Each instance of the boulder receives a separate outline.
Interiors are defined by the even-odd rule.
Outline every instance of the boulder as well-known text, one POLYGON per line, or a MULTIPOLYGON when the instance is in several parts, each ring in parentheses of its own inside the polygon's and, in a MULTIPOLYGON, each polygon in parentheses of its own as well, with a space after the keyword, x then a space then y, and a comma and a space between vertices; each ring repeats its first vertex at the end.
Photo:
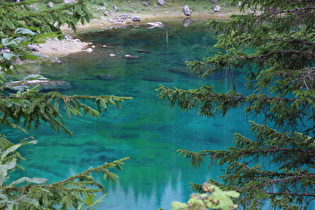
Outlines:
POLYGON ((49 2, 47 5, 47 7, 51 8, 54 7, 54 3, 53 2, 49 2))
POLYGON ((19 81, 13 81, 10 86, 11 86, 11 89, 17 91, 24 91, 24 90, 32 88, 38 85, 39 85, 38 90, 43 92, 54 91, 58 91, 67 90, 72 88, 72 86, 69 82, 57 80, 56 81, 44 80, 32 80, 23 82, 19 81))
POLYGON ((165 0, 158 0, 157 3, 162 6, 165 4, 165 0))
POLYGON ((217 4, 218 2, 218 0, 211 0, 209 1, 213 4, 217 4))
POLYGON ((113 6, 114 11, 117 12, 119 11, 119 8, 117 6, 113 6))
POLYGON ((183 7, 183 11, 184 15, 189 16, 191 15, 192 11, 189 7, 190 6, 186 5, 183 7))
POLYGON ((30 5, 29 7, 33 9, 33 12, 38 12, 39 11, 37 7, 34 5, 30 5))
POLYGON ((127 19, 131 19, 133 17, 130 15, 126 14, 122 14, 118 17, 123 20, 127 19))
POLYGON ((74 0, 64 0, 65 5, 66 4, 71 3, 78 3, 74 0))
POLYGON ((213 7, 213 11, 215 12, 219 12, 221 8, 219 5, 217 5, 213 7))
POLYGON ((149 6, 149 3, 147 2, 142 2, 142 5, 147 6, 149 6))
POLYGON ((30 49, 33 51, 34 51, 38 52, 39 50, 39 46, 38 46, 34 44, 29 44, 28 47, 30 49))
POLYGON ((147 28, 153 29, 151 28, 158 28, 156 27, 160 28, 164 27, 164 24, 161 22, 150 22, 146 23, 147 28))
POLYGON ((140 22, 141 21, 139 17, 134 17, 130 19, 134 22, 140 22))

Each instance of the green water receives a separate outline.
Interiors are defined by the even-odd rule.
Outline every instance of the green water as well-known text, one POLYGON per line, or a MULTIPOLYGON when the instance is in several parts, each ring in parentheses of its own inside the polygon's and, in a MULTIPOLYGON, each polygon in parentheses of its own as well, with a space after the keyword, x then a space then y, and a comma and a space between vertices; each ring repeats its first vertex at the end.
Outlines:
MULTIPOLYGON (((68 176, 82 171, 91 166, 95 166, 124 157, 131 157, 125 164, 123 172, 115 171, 120 177, 119 184, 103 183, 109 194, 104 200, 100 209, 123 210, 156 209, 160 207, 168 209, 171 201, 186 201, 191 193, 188 182, 202 183, 209 178, 214 178, 220 174, 219 168, 214 168, 209 171, 206 163, 199 168, 191 168, 189 161, 177 156, 176 149, 188 149, 194 151, 206 149, 222 149, 232 144, 233 132, 239 132, 246 135, 248 125, 239 109, 232 111, 224 118, 219 115, 214 119, 197 116, 197 110, 182 112, 177 108, 170 108, 167 102, 158 99, 156 89, 161 84, 171 87, 175 86, 183 89, 197 88, 204 84, 210 85, 210 80, 203 80, 190 74, 184 62, 188 60, 200 59, 213 54, 219 50, 214 48, 215 40, 211 37, 215 34, 205 26, 204 22, 192 22, 189 27, 184 27, 181 22, 166 22, 166 28, 148 29, 144 27, 134 28, 114 29, 82 35, 83 40, 94 44, 96 49, 91 53, 84 53, 74 54, 61 59, 61 63, 48 63, 36 64, 26 73, 39 73, 53 80, 64 80, 69 82, 73 85, 73 89, 62 93, 67 94, 78 94, 132 96, 134 100, 129 100, 122 104, 121 110, 112 107, 102 115, 100 119, 93 119, 86 117, 75 117, 66 121, 67 126, 75 135, 69 136, 63 133, 55 133, 45 123, 36 131, 32 131, 28 134, 10 133, 17 139, 32 135, 40 141, 37 145, 25 146, 21 152, 27 160, 22 165, 27 169, 22 175, 48 178, 52 181, 62 180, 68 176), (98 76, 103 74, 116 75, 115 80, 109 81, 99 79, 98 76), (122 57, 127 54, 140 56, 140 59, 126 59, 122 57), (145 53, 136 52, 136 48, 149 51, 145 53), (103 48, 103 44, 115 47, 110 49, 103 48), (109 53, 115 53, 116 57, 109 57, 109 53)), ((211 83, 217 85, 219 91, 225 91, 230 87, 217 75, 211 83)))

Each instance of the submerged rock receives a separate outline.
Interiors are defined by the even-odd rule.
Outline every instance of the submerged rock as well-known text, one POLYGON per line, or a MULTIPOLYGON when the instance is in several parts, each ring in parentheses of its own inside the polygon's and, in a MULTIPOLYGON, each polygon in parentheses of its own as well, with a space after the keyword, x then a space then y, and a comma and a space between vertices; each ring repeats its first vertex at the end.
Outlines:
POLYGON ((171 78, 162 76, 150 75, 146 76, 145 77, 144 75, 143 80, 157 82, 172 82, 173 80, 171 78))
POLYGON ((180 75, 187 77, 190 77, 194 75, 189 71, 189 69, 187 68, 174 68, 167 70, 169 72, 180 75))
POLYGON ((131 59, 137 59, 141 57, 139 56, 130 55, 127 55, 123 56, 124 58, 131 59))
POLYGON ((148 52, 150 51, 141 49, 137 49, 134 51, 141 53, 150 53, 148 52))
POLYGON ((104 45, 101 47, 109 49, 113 49, 114 47, 115 46, 104 45))
POLYGON ((24 91, 24 90, 32 88, 38 85, 39 85, 38 90, 44 92, 53 91, 57 91, 68 90, 72 88, 72 86, 69 82, 58 80, 54 81, 46 80, 30 80, 32 81, 27 81, 23 82, 19 81, 13 81, 11 84, 11 89, 17 91, 24 91))
POLYGON ((116 80, 120 78, 119 76, 115 75, 105 74, 101 74, 103 75, 99 75, 96 77, 102 80, 109 81, 111 81, 116 80))
POLYGON ((151 28, 158 28, 156 27, 161 28, 165 26, 162 22, 149 22, 147 23, 146 24, 147 28, 153 29, 151 28))

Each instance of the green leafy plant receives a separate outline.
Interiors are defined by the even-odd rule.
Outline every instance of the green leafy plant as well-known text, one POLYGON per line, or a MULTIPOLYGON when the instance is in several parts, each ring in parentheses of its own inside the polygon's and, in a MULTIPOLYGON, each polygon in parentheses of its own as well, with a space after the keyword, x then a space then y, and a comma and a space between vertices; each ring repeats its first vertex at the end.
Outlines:
POLYGON ((204 183, 201 188, 201 193, 195 193, 190 196, 190 198, 187 203, 183 203, 175 201, 171 203, 171 210, 199 210, 216 209, 229 210, 233 210, 237 208, 237 205, 235 205, 232 198, 237 198, 241 195, 238 192, 234 191, 223 191, 218 187, 209 183, 204 183))

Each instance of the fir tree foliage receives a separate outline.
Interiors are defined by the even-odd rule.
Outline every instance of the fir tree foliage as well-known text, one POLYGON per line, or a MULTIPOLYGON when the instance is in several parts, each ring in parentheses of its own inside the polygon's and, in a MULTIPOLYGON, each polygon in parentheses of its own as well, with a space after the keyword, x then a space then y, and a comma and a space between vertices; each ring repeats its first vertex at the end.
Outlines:
POLYGON ((6 3, 0 6, 0 41, 1 39, 0 48, 0 68, 11 73, 12 61, 19 59, 23 60, 27 59, 36 60, 37 58, 28 46, 32 44, 44 43, 47 38, 58 37, 63 37, 60 27, 66 25, 74 30, 79 22, 83 24, 89 21, 92 15, 88 10, 83 0, 80 0, 76 3, 71 3, 65 4, 63 3, 57 4, 52 8, 39 9, 38 11, 34 11, 34 5, 41 1, 37 0, 28 0, 16 3, 6 3))
MULTIPOLYGON (((236 133, 233 147, 216 151, 206 150, 198 152, 179 150, 180 155, 191 159, 192 166, 199 166, 201 162, 210 159, 210 165, 215 163, 221 165, 224 169, 224 173, 220 178, 223 182, 208 180, 224 190, 235 190, 241 193, 239 204, 245 209, 261 209, 265 203, 269 202, 272 209, 306 209, 310 201, 315 200, 314 146, 315 134, 315 12, 314 0, 304 0, 273 1, 265 0, 234 0, 230 3, 239 4, 241 11, 246 12, 242 15, 233 15, 229 21, 212 20, 208 25, 217 31, 216 36, 218 40, 216 47, 221 48, 224 53, 220 53, 202 60, 188 61, 191 71, 202 78, 221 79, 230 83, 230 90, 223 92, 218 92, 215 85, 205 85, 197 89, 186 90, 162 86, 158 89, 160 98, 168 100, 171 106, 179 106, 182 110, 199 109, 199 114, 209 117, 214 117, 218 113, 225 115, 228 111, 237 107, 245 107, 244 111, 249 119, 258 116, 264 119, 261 125, 251 121, 251 130, 257 138, 251 139, 236 133), (244 81, 245 90, 239 88, 239 81, 244 81)), ((202 185, 193 184, 193 189, 200 190, 202 185)))
MULTIPOLYGON (((45 93, 38 91, 37 87, 13 92, 14 86, 18 86, 30 80, 40 79, 36 77, 30 77, 18 83, 12 83, 6 80, 7 74, 18 74, 15 68, 15 60, 37 59, 37 55, 33 54, 28 45, 45 42, 47 38, 62 37, 60 26, 65 24, 74 29, 79 22, 84 23, 90 19, 90 13, 86 8, 83 0, 80 0, 76 3, 55 5, 53 9, 42 9, 34 12, 32 5, 39 0, 29 0, 16 3, 5 3, 0 5, 0 72, 0 128, 8 127, 26 132, 30 129, 35 129, 43 122, 50 124, 51 128, 58 132, 62 131, 72 134, 65 125, 64 116, 69 117, 81 115, 88 115, 92 117, 97 117, 111 105, 120 108, 120 103, 132 98, 107 95, 96 96, 84 95, 64 95, 56 91, 45 93)), ((123 162, 129 158, 124 158, 108 163, 106 162, 99 166, 91 167, 80 173, 57 182, 51 183, 46 178, 38 178, 35 173, 33 178, 27 177, 21 177, 14 181, 9 176, 22 169, 17 162, 25 160, 17 151, 30 144, 36 144, 35 140, 25 139, 16 144, 9 140, 1 133, 0 140, 0 209, 46 209, 95 209, 106 194, 105 188, 93 176, 97 173, 103 174, 104 180, 117 182, 118 177, 113 171, 113 167, 122 170, 123 162), (99 192, 104 195, 99 197, 99 192)))
POLYGON ((55 4, 53 8, 42 8, 35 11, 33 6, 37 3, 42 1, 36 0, 28 0, 15 3, 6 3, 0 6, 0 14, 1 30, 4 36, 15 30, 18 28, 35 27, 41 33, 57 32, 61 32, 60 27, 65 24, 75 30, 78 23, 82 23, 83 24, 89 21, 92 16, 88 10, 83 0, 78 0, 77 3, 71 3, 63 4, 65 3, 55 4))
POLYGON ((79 210, 82 209, 94 209, 106 194, 106 189, 93 178, 92 173, 102 173, 105 180, 117 182, 118 176, 111 171, 113 167, 122 170, 123 161, 129 158, 125 158, 108 163, 95 167, 91 167, 85 171, 54 183, 48 183, 48 180, 44 178, 36 178, 22 177, 16 180, 11 181, 10 176, 18 168, 17 161, 20 160, 26 160, 16 151, 21 147, 30 144, 36 144, 37 141, 33 140, 25 139, 16 144, 14 144, 7 140, 4 135, 0 139, 1 148, 0 153, 0 167, 1 171, 0 176, 0 184, 1 188, 0 195, 1 200, 0 203, 0 209, 32 209, 36 210, 53 209, 70 209, 74 207, 79 210), (97 192, 102 192, 104 196, 97 198, 97 192))

